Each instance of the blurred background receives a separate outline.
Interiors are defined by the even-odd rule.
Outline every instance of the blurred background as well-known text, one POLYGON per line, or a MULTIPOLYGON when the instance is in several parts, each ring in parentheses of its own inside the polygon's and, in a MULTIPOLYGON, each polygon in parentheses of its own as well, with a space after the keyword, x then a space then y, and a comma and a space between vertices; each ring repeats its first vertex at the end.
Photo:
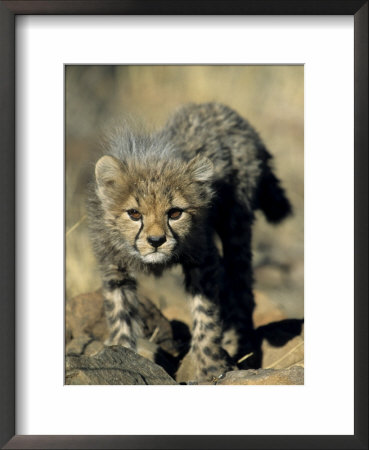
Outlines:
MULTIPOLYGON (((277 176, 281 179, 293 206, 294 215, 276 227, 267 223, 262 215, 258 213, 254 228, 253 242, 256 298, 266 298, 281 310, 286 318, 302 318, 304 314, 304 91, 304 66, 104 66, 66 66, 65 83, 66 97, 66 298, 99 289, 100 281, 88 237, 85 210, 86 186, 93 172, 95 162, 101 152, 101 139, 109 123, 123 115, 130 115, 148 125, 149 129, 161 127, 174 109, 187 102, 221 102, 235 109, 253 125, 274 157, 277 176)), ((174 268, 159 280, 149 277, 140 277, 141 292, 149 297, 169 319, 179 319, 189 324, 189 312, 182 284, 181 268, 174 268)))

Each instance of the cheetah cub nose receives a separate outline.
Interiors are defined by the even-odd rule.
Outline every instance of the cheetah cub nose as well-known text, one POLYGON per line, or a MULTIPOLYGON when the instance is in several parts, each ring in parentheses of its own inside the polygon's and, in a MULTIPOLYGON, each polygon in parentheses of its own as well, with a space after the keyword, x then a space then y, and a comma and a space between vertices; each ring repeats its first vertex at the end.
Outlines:
POLYGON ((166 242, 166 236, 164 235, 160 236, 149 236, 148 235, 147 240, 150 244, 152 246, 155 248, 157 248, 161 246, 162 244, 166 242))

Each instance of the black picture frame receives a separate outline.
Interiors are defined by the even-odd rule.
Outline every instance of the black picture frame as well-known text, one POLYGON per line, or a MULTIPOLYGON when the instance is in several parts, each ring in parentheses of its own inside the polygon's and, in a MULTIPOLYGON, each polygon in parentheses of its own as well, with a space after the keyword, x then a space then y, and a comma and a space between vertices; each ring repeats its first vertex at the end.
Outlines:
MULTIPOLYGON (((0 269, 0 445, 7 449, 93 449, 98 448, 121 449, 221 449, 308 449, 312 448, 329 449, 368 449, 368 443, 368 124, 368 0, 208 0, 200 2, 196 0, 56 0, 28 1, 13 0, 0 2, 0 246, 1 252, 0 269), (15 302, 16 284, 22 282, 15 279, 15 218, 15 17, 20 14, 129 14, 166 15, 170 14, 241 15, 343 15, 354 15, 355 69, 354 109, 355 127, 354 134, 355 194, 354 231, 355 271, 354 275, 355 331, 354 399, 355 403, 354 435, 344 436, 135 436, 15 436, 15 302)), ((336 367, 339 377, 344 365, 336 367)))

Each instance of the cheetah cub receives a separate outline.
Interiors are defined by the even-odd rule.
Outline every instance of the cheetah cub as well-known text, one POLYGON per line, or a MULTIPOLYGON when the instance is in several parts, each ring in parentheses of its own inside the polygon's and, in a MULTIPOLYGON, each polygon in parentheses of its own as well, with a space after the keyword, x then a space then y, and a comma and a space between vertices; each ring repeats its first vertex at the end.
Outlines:
POLYGON ((253 327, 252 316, 253 311, 251 233, 255 210, 261 209, 270 222, 278 222, 291 212, 290 204, 271 166, 271 156, 251 125, 233 110, 221 104, 209 103, 200 105, 190 104, 180 109, 172 116, 162 130, 150 135, 136 134, 124 128, 110 137, 107 153, 96 162, 95 181, 88 204, 89 220, 92 242, 102 275, 105 312, 111 333, 106 345, 122 345, 135 350, 137 337, 141 336, 142 324, 138 312, 137 283, 134 275, 138 272, 152 273, 159 277, 165 269, 176 264, 181 264, 193 314, 191 357, 196 361, 197 379, 211 379, 234 367, 236 361, 248 351, 253 327), (238 349, 232 358, 226 350, 225 336, 236 338, 238 349), (220 252, 214 242, 215 233, 220 237, 222 248, 220 252))

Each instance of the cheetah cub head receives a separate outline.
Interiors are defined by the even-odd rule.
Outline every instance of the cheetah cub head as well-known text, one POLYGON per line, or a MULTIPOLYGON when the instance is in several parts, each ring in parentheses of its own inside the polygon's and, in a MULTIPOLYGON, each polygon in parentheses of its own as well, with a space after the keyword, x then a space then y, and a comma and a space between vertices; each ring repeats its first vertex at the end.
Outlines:
POLYGON ((131 257, 136 258, 146 265, 165 264, 177 261, 194 228, 199 227, 212 197, 212 189, 213 165, 209 159, 197 156, 188 162, 177 159, 129 158, 123 161, 113 156, 106 155, 99 159, 95 167, 96 191, 104 211, 105 223, 115 235, 115 240, 120 242, 120 248, 125 248, 131 257))

